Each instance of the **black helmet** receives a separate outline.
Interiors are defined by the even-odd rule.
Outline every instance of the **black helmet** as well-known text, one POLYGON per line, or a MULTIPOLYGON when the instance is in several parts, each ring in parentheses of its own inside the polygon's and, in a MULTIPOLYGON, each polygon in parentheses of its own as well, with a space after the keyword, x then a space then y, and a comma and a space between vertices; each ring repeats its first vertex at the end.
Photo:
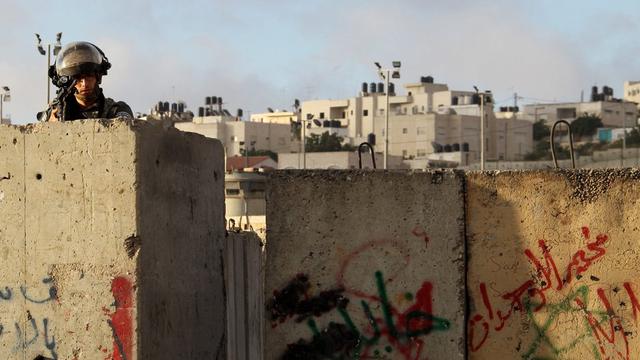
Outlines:
POLYGON ((60 51, 57 57, 55 65, 55 71, 58 77, 72 77, 81 74, 95 74, 99 76, 106 75, 111 65, 102 51, 96 46, 88 42, 72 42, 65 45, 60 51))

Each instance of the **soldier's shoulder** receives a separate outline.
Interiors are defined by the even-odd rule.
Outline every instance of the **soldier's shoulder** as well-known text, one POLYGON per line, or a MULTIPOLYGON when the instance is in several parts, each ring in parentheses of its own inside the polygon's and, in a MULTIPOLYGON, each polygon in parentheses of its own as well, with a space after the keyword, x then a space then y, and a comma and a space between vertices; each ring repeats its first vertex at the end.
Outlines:
POLYGON ((121 117, 128 118, 133 118, 133 113, 130 107, 126 102, 120 101, 116 101, 110 98, 105 98, 105 106, 107 110, 108 117, 111 118, 121 117))

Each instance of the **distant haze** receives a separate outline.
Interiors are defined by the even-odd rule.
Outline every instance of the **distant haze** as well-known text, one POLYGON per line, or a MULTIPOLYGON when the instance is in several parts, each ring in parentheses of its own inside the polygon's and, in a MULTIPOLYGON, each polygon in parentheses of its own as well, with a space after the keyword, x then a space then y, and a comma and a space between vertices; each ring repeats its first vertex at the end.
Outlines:
POLYGON ((290 110, 294 99, 343 98, 356 95, 362 82, 378 81, 373 61, 390 67, 392 60, 402 60, 401 79, 396 80, 396 87, 428 75, 456 90, 491 89, 500 106, 512 105, 515 91, 522 97, 520 103, 579 100, 582 89, 588 99, 591 85, 614 87, 615 97, 622 97, 622 85, 625 80, 640 80, 640 20, 636 1, 534 1, 481 0, 436 1, 418 0, 396 1, 369 0, 355 1, 193 1, 183 4, 173 1, 59 1, 2 1, 0 8, 0 86, 11 87, 12 100, 3 107, 15 123, 22 124, 35 121, 35 113, 46 106, 46 57, 37 53, 34 33, 40 33, 45 42, 54 43, 56 32, 63 32, 63 43, 80 40, 93 42, 104 50, 113 65, 102 85, 107 96, 128 102, 135 112, 145 113, 159 100, 174 101, 183 100, 194 113, 207 96, 221 96, 231 112, 243 107, 245 116, 271 108, 290 110))

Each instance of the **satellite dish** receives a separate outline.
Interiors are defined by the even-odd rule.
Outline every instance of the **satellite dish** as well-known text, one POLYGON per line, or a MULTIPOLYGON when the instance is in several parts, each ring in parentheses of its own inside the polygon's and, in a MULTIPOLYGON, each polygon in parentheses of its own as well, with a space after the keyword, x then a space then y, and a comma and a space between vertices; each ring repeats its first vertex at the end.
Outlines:
POLYGON ((269 107, 267 108, 268 112, 272 113, 275 111, 271 108, 269 107))
POLYGON ((313 122, 316 126, 320 127, 322 124, 319 120, 315 119, 313 119, 313 122))

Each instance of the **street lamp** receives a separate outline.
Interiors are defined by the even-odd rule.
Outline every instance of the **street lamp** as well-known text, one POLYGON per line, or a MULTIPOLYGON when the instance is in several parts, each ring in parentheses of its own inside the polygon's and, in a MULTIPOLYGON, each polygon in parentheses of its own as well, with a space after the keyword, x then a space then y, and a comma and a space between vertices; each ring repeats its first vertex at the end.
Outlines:
MULTIPOLYGON (((37 41, 36 45, 38 50, 41 55, 47 55, 47 66, 46 70, 47 78, 47 105, 50 101, 50 87, 49 68, 51 64, 51 44, 47 44, 47 50, 45 51, 42 44, 42 40, 39 34, 35 33, 37 41)), ((53 53, 56 57, 62 46, 61 42, 62 32, 56 33, 56 42, 54 45, 53 53)))
POLYGON ((393 69, 383 69, 378 62, 374 62, 375 66, 377 67, 380 78, 385 81, 386 106, 385 115, 385 143, 383 159, 383 169, 387 169, 388 167, 389 138, 389 78, 400 79, 400 73, 401 61, 393 61, 392 63, 393 69))
POLYGON ((480 98, 480 111, 481 123, 480 136, 481 140, 480 145, 480 153, 481 171, 485 171, 485 136, 484 132, 485 126, 485 116, 484 109, 485 97, 491 94, 491 91, 487 90, 483 92, 479 92, 479 89, 474 84, 473 88, 475 89, 476 93, 480 98))
POLYGON ((8 102, 11 100, 9 87, 5 86, 2 87, 2 91, 0 94, 0 123, 3 123, 4 118, 3 115, 3 104, 4 102, 8 102))

